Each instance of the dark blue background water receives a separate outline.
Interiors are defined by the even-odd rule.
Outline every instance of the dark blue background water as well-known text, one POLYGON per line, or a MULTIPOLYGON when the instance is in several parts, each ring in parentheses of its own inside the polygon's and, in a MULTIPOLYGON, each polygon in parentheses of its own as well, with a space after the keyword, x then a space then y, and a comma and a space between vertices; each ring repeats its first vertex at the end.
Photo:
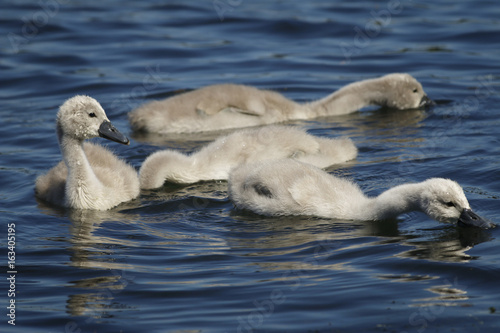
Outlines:
POLYGON ((107 212, 82 212, 53 208, 34 199, 34 179, 61 160, 53 125, 58 106, 74 94, 88 94, 99 100, 116 126, 133 137, 130 147, 102 141, 137 168, 150 153, 165 146, 191 151, 215 138, 217 134, 175 137, 142 137, 132 134, 125 114, 144 102, 210 84, 232 82, 276 90, 297 101, 318 99, 348 83, 393 72, 409 72, 423 83, 424 89, 438 104, 428 110, 392 111, 371 109, 345 116, 294 123, 319 136, 351 136, 360 149, 358 160, 329 172, 353 178, 372 196, 393 185, 436 177, 449 177, 461 183, 474 210, 500 224, 499 121, 500 84, 499 61, 500 7, 496 1, 260 1, 238 0, 176 1, 15 1, 0 4, 0 113, 2 122, 0 148, 1 274, 0 285, 0 332, 463 332, 497 332, 500 327, 500 227, 486 232, 441 224, 415 212, 394 220, 374 223, 310 218, 263 218, 236 213, 227 199, 226 182, 213 182, 142 192, 139 198, 107 212), (16 224, 16 327, 7 324, 8 289, 7 279, 7 224, 16 224))

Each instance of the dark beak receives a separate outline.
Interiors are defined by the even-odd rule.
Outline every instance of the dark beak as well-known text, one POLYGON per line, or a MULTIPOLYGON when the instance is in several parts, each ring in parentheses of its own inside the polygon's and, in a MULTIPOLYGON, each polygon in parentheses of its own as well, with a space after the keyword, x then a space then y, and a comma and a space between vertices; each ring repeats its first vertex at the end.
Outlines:
POLYGON ((485 229, 491 228, 495 227, 495 224, 481 217, 475 213, 470 209, 464 209, 461 214, 458 220, 457 225, 463 227, 477 227, 485 229))
POLYGON ((426 95, 424 95, 421 100, 419 106, 420 107, 425 107, 430 106, 436 104, 426 95))
POLYGON ((123 144, 128 145, 130 142, 128 138, 119 131, 108 121, 104 121, 100 126, 98 132, 100 136, 100 137, 123 144))

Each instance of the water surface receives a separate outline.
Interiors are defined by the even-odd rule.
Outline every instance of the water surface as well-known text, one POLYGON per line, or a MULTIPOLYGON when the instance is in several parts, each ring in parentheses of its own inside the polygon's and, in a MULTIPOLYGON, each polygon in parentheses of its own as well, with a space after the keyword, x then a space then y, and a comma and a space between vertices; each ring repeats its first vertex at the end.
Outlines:
MULTIPOLYGON (((297 101, 315 100, 350 82, 394 72, 408 72, 417 78, 437 104, 428 110, 397 111, 370 109, 344 116, 292 122, 313 134, 332 137, 351 136, 360 150, 357 160, 327 171, 353 179, 372 196, 392 186, 438 176, 454 179, 462 185, 473 208, 480 214, 500 224, 499 121, 500 88, 498 39, 500 8, 495 1, 242 1, 19 1, 0 5, 0 98, 2 124, 0 189, 1 235, 7 235, 9 224, 16 224, 16 328, 7 323, 6 309, 0 324, 1 332, 460 332, 497 332, 500 325, 499 291, 500 257, 499 230, 472 230, 439 223, 415 212, 391 221, 359 222, 301 217, 265 218, 235 211, 228 200, 226 182, 209 182, 142 192, 140 197, 106 212, 73 211, 50 206, 34 198, 34 179, 61 160, 53 125, 57 109, 64 100, 76 94, 88 94, 100 101, 113 123, 133 139, 129 147, 99 140, 137 168, 148 155, 164 146, 190 152, 213 140, 219 133, 165 137, 137 135, 131 131, 125 114, 142 103, 206 85, 226 82, 241 83, 278 91, 297 101)), ((7 266, 3 266, 0 303, 4 309, 8 304, 7 266)), ((5 236, 1 240, 5 261, 8 243, 5 236)))

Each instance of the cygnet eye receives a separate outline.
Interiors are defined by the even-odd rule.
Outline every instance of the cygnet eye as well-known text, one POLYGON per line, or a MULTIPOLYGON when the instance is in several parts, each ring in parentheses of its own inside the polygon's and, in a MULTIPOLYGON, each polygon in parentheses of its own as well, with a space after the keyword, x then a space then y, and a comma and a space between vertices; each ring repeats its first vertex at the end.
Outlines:
POLYGON ((418 88, 415 88, 413 91, 413 93, 417 93, 418 92, 418 88))
POLYGON ((455 207, 455 204, 454 203, 450 201, 451 202, 446 202, 446 206, 451 207, 455 207))
POLYGON ((89 117, 96 117, 96 114, 92 112, 93 113, 89 113, 89 117))

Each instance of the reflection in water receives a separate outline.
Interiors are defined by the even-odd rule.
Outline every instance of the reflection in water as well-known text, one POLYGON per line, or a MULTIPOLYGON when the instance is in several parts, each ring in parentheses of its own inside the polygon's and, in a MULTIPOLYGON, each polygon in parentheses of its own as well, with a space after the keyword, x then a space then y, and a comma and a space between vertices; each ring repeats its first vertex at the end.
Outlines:
POLYGON ((456 301, 461 301, 468 300, 467 291, 460 289, 460 286, 456 285, 454 286, 452 282, 450 284, 434 286, 427 289, 428 291, 437 296, 417 299, 416 304, 412 305, 417 307, 432 306, 456 306, 460 304, 456 301))
POLYGON ((143 212, 148 207, 153 207, 157 205, 170 205, 173 209, 177 204, 179 209, 187 209, 191 208, 204 209, 214 204, 216 200, 223 200, 227 199, 227 181, 205 181, 187 185, 167 183, 162 186, 161 188, 153 190, 142 190, 142 205, 134 211, 143 212), (184 200, 183 204, 175 201, 184 200))
MULTIPOLYGON (((266 218, 233 214, 234 220, 241 220, 247 230, 256 233, 255 237, 236 237, 227 241, 232 249, 252 249, 244 255, 257 258, 250 265, 255 266, 257 271, 263 270, 275 273, 273 278, 265 280, 280 283, 283 287, 280 291, 293 290, 299 287, 326 284, 336 284, 337 273, 332 275, 331 271, 367 275, 371 275, 377 278, 397 282, 430 285, 426 290, 435 295, 431 297, 414 298, 409 305, 423 310, 444 311, 444 306, 464 306, 463 302, 469 299, 466 287, 459 285, 456 276, 452 282, 440 275, 444 271, 434 274, 415 274, 415 269, 410 265, 398 266, 401 257, 423 260, 464 263, 474 258, 465 253, 474 245, 490 239, 488 232, 484 230, 466 229, 449 226, 429 231, 423 230, 420 235, 398 230, 398 220, 359 222, 313 218, 295 217, 266 218), (380 275, 380 265, 393 272, 404 271, 402 274, 380 275), (400 247, 410 247, 413 249, 398 253, 400 247), (417 240, 426 237, 425 241, 417 240), (430 238, 426 233, 432 233, 430 238)), ((234 233, 240 228, 236 224, 234 233)))
POLYGON ((122 276, 118 275, 116 276, 107 276, 75 281, 73 283, 75 288, 93 291, 79 294, 72 294, 68 297, 66 309, 67 309, 67 313, 73 316, 86 316, 92 318, 101 318, 110 317, 109 312, 114 307, 120 308, 124 306, 117 306, 114 302, 115 295, 124 289, 128 283, 124 280, 122 276))
MULTIPOLYGON (((109 317, 112 310, 124 308, 124 304, 117 304, 114 300, 116 295, 122 291, 134 278, 130 271, 134 271, 135 267, 129 264, 116 262, 114 256, 114 247, 121 247, 134 244, 132 242, 104 235, 98 235, 102 226, 108 223, 117 222, 124 225, 133 224, 137 221, 138 215, 124 214, 115 210, 102 211, 50 208, 39 201, 39 209, 48 215, 67 216, 71 222, 69 230, 71 236, 68 249, 71 253, 70 264, 75 267, 87 270, 83 275, 88 277, 89 273, 97 276, 69 282, 72 288, 87 291, 82 293, 69 294, 66 307, 69 314, 73 316, 86 316, 93 319, 109 317)), ((127 204, 118 206, 125 209, 127 204)))
POLYGON ((332 128, 344 128, 347 132, 342 135, 359 134, 374 133, 384 137, 397 137, 404 139, 403 133, 414 133, 420 129, 421 123, 428 115, 430 111, 417 109, 411 110, 393 110, 384 108, 380 108, 372 111, 365 111, 344 115, 324 117, 315 119, 308 121, 296 121, 293 123, 298 125, 302 124, 309 128, 317 130, 332 128))
POLYGON ((445 279, 444 281, 439 275, 431 276, 427 275, 423 276, 407 274, 400 275, 380 275, 378 278, 390 280, 394 282, 414 282, 425 281, 429 284, 435 283, 436 284, 426 289, 432 297, 425 297, 414 299, 410 307, 425 308, 430 309, 437 314, 445 309, 441 307, 460 306, 467 306, 462 302, 469 299, 465 286, 461 286, 456 278, 452 281, 445 279))
POLYGON ((79 268, 91 270, 99 276, 73 281, 71 287, 89 291, 84 293, 70 294, 67 303, 67 313, 76 316, 86 315, 90 318, 100 318, 109 317, 112 310, 124 308, 124 304, 117 304, 114 300, 116 295, 122 291, 133 279, 133 274, 129 273, 135 269, 130 264, 115 262, 113 246, 133 246, 133 242, 108 236, 98 236, 101 225, 109 222, 118 221, 122 224, 129 224, 137 221, 137 216, 124 214, 114 211, 69 210, 68 214, 71 222, 70 231, 72 237, 70 241, 71 245, 69 249, 72 253, 70 260, 72 265, 79 268))
MULTIPOLYGON (((473 258, 465 253, 474 245, 491 239, 487 230, 458 228, 454 226, 446 226, 439 229, 421 231, 420 235, 398 230, 398 220, 356 222, 315 218, 291 217, 266 218, 253 215, 240 215, 233 212, 233 219, 244 224, 245 230, 255 237, 233 237, 227 241, 233 250, 246 249, 245 256, 255 258, 249 265, 255 267, 256 271, 266 270, 275 274, 265 282, 276 282, 283 287, 279 291, 294 290, 300 287, 334 283, 337 276, 330 271, 368 275, 372 274, 376 278, 403 283, 424 283, 429 286, 426 290, 435 295, 413 299, 409 305, 427 311, 431 309, 436 313, 449 306, 464 306, 463 302, 469 299, 466 287, 459 285, 456 277, 452 282, 438 274, 415 274, 414 269, 408 266, 398 267, 399 258, 462 263, 467 262, 473 258), (379 265, 384 265, 392 272, 404 271, 409 269, 412 273, 380 275, 379 265), (413 249, 397 253, 399 247, 410 247, 413 249), (417 240, 426 237, 425 241, 417 240)), ((241 226, 233 225, 235 235, 241 235, 241 226)))
POLYGON ((445 262, 466 262, 475 258, 465 253, 477 244, 491 240, 491 231, 477 228, 463 228, 447 225, 435 229, 419 231, 421 235, 398 230, 398 219, 379 221, 363 221, 333 220, 310 217, 284 217, 270 218, 253 215, 240 215, 233 213, 233 218, 246 224, 245 228, 259 230, 259 238, 247 237, 228 240, 231 247, 235 249, 255 249, 255 252, 250 252, 246 255, 261 256, 273 256, 296 252, 300 252, 304 248, 319 246, 331 255, 337 252, 353 250, 358 247, 365 248, 372 246, 395 243, 410 247, 411 249, 394 255, 398 257, 420 259, 445 262), (369 243, 347 245, 349 240, 357 240, 371 237, 369 243))
POLYGON ((478 258, 468 255, 466 252, 476 245, 488 241, 492 239, 491 235, 491 231, 477 228, 469 228, 453 227, 449 226, 439 232, 436 230, 432 230, 436 235, 431 240, 404 242, 402 243, 413 247, 413 249, 400 253, 397 257, 423 259, 442 262, 467 262, 478 258))

